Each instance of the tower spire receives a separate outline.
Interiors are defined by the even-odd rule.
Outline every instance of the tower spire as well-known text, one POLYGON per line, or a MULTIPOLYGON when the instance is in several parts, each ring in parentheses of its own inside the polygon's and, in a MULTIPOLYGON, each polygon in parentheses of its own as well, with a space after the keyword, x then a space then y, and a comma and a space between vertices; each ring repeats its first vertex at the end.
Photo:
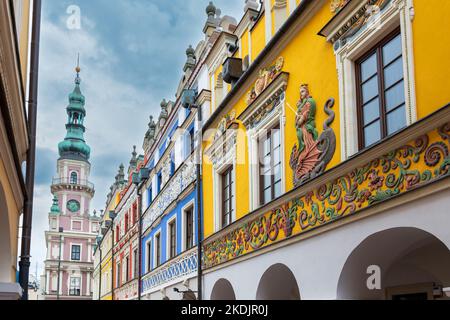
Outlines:
POLYGON ((81 73, 80 62, 80 55, 78 52, 77 61, 77 65, 75 69, 76 73, 76 75, 75 84, 79 85, 81 83, 81 79, 79 75, 80 71, 81 73))
POLYGON ((81 91, 80 86, 81 80, 79 75, 81 70, 79 62, 79 55, 78 53, 77 61, 77 65, 75 69, 76 72, 75 85, 73 92, 69 94, 69 104, 66 109, 68 117, 68 120, 66 126, 67 133, 65 139, 59 143, 59 153, 61 158, 67 158, 77 160, 88 160, 90 156, 90 148, 86 143, 84 139, 84 134, 85 130, 84 123, 84 119, 86 115, 85 104, 85 98, 81 91))

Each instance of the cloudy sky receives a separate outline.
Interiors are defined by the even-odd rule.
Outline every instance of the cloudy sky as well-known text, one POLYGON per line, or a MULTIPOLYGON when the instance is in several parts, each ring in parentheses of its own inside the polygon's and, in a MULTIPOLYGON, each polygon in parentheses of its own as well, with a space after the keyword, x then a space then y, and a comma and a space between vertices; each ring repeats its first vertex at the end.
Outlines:
MULTIPOLYGON (((68 101, 68 94, 73 90, 75 73, 76 57, 79 51, 81 63, 82 92, 86 97, 86 141, 91 148, 91 159, 92 167, 90 180, 96 185, 96 192, 91 209, 104 209, 106 197, 120 163, 128 164, 133 144, 142 152, 142 143, 150 115, 158 116, 160 101, 164 98, 173 100, 186 58, 185 51, 189 44, 196 45, 203 37, 202 29, 206 19, 205 9, 209 2, 204 0, 43 0, 42 16, 39 86, 36 178, 32 243, 32 273, 37 265, 41 271, 46 251, 44 233, 48 228, 48 214, 52 198, 50 187, 52 177, 56 175, 57 145, 65 136, 66 108, 68 101), (68 29, 67 22, 71 15, 67 11, 71 5, 79 6, 81 13, 81 29, 68 29)), ((221 9, 222 15, 232 15, 239 21, 243 13, 244 0, 215 0, 214 4, 221 9)))

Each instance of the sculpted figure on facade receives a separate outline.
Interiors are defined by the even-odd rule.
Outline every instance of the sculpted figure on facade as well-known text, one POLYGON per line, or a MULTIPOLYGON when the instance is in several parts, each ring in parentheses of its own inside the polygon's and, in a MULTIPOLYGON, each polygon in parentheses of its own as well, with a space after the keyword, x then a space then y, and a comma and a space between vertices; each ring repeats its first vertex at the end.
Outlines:
POLYGON ((300 100, 297 105, 297 113, 295 119, 295 125, 298 141, 298 145, 294 145, 291 154, 290 161, 290 165, 293 170, 293 176, 294 186, 297 186, 316 176, 324 171, 327 165, 331 160, 334 154, 336 142, 335 134, 329 126, 334 120, 335 115, 331 109, 334 104, 334 100, 330 99, 326 102, 324 110, 329 117, 325 120, 323 133, 319 136, 316 126, 315 120, 316 114, 316 102, 310 94, 308 85, 304 84, 300 86, 300 100))

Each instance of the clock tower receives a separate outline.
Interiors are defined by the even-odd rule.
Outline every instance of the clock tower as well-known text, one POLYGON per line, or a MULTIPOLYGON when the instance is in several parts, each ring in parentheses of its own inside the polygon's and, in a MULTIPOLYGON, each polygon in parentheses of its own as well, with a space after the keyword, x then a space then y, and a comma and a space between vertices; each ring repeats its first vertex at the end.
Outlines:
POLYGON ((58 144, 59 156, 57 163, 56 177, 52 181, 51 190, 53 197, 53 202, 49 214, 49 229, 46 233, 47 255, 45 262, 45 298, 49 300, 54 299, 92 299, 92 291, 93 253, 100 220, 95 211, 91 215, 90 204, 95 192, 94 184, 89 181, 91 166, 89 161, 90 155, 90 148, 86 143, 84 138, 85 130, 84 122, 86 114, 85 105, 85 98, 80 89, 80 69, 77 65, 74 91, 69 94, 69 103, 67 107, 66 137, 58 144))

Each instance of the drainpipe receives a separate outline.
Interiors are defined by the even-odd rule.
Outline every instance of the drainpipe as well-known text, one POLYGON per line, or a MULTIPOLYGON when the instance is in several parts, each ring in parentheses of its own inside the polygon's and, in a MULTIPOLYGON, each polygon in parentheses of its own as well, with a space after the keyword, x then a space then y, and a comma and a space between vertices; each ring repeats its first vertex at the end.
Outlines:
POLYGON ((102 253, 101 244, 100 242, 98 249, 99 247, 100 257, 100 264, 99 269, 100 267, 99 274, 99 295, 98 300, 101 300, 101 289, 102 273, 102 253))
POLYGON ((114 233, 115 235, 113 221, 114 221, 115 215, 114 213, 110 213, 111 223, 111 231, 112 239, 111 246, 112 244, 111 251, 111 259, 112 271, 111 275, 112 275, 111 279, 112 283, 112 287, 111 295, 113 301, 114 299, 114 275, 115 271, 114 258, 114 238, 115 240, 114 233))
POLYGON ((142 246, 141 242, 142 228, 142 194, 140 190, 140 186, 136 186, 138 195, 138 206, 139 224, 138 229, 139 227, 138 236, 138 260, 139 258, 138 265, 138 300, 141 300, 141 294, 142 286, 141 282, 142 266, 141 259, 142 261, 142 246))
POLYGON ((33 7, 32 36, 30 47, 30 63, 29 86, 28 111, 29 149, 27 153, 26 168, 26 188, 27 194, 25 199, 23 217, 23 224, 21 244, 21 254, 19 264, 19 282, 23 290, 22 300, 28 300, 28 288, 30 260, 31 237, 33 202, 34 187, 35 165, 36 138, 37 103, 38 89, 39 48, 40 36, 41 12, 41 0, 33 0, 33 7))
POLYGON ((201 157, 202 141, 201 137, 202 129, 200 128, 202 121, 202 110, 200 106, 197 106, 198 132, 197 160, 196 169, 196 183, 197 205, 197 231, 198 253, 197 259, 198 261, 198 272, 197 276, 198 292, 198 300, 203 300, 202 292, 202 265, 201 261, 202 257, 202 218, 201 185, 201 157))

